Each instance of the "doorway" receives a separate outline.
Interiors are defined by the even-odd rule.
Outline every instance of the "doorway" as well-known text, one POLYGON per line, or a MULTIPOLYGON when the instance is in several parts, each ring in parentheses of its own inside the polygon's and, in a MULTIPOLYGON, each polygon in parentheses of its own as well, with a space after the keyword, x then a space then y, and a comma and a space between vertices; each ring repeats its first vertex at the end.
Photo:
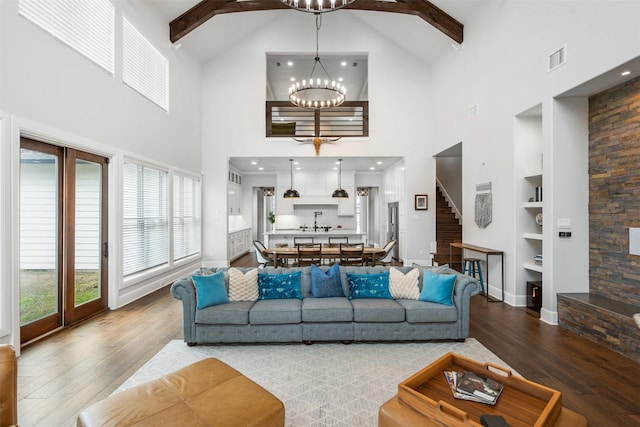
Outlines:
POLYGON ((21 137, 20 162, 20 317, 21 343, 26 343, 59 328, 78 322, 105 308, 108 300, 107 289, 107 171, 108 159, 85 152, 44 143, 21 137))
POLYGON ((395 260, 400 261, 399 252, 399 248, 400 244, 399 239, 399 227, 398 218, 399 206, 399 202, 388 203, 388 213, 387 236, 387 241, 395 240, 397 242, 394 246, 392 251, 393 255, 392 256, 395 260))

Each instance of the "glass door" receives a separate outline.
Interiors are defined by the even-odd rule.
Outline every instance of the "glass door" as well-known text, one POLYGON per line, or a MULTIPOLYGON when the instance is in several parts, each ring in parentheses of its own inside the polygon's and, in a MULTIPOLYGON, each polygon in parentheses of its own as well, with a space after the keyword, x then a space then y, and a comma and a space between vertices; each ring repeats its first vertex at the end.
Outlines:
POLYGON ((68 148, 59 147, 23 138, 21 142, 20 203, 20 310, 21 342, 25 343, 56 329, 79 321, 107 307, 107 166, 107 159, 68 148))

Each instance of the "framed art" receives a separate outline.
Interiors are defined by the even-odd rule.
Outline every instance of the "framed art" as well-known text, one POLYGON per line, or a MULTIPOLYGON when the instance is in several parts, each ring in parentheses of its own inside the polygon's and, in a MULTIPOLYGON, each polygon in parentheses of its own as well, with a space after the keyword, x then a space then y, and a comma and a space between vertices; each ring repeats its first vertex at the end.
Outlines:
POLYGON ((414 200, 415 206, 415 210, 428 210, 428 195, 416 194, 414 200))

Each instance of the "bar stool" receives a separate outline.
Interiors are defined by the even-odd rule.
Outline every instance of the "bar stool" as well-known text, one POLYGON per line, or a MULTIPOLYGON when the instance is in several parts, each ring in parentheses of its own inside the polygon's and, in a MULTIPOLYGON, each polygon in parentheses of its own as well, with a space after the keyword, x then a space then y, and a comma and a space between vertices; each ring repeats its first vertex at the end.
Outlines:
POLYGON ((481 260, 477 258, 464 258, 463 269, 462 273, 467 274, 479 280, 480 281, 482 293, 485 294, 485 288, 481 268, 481 260))

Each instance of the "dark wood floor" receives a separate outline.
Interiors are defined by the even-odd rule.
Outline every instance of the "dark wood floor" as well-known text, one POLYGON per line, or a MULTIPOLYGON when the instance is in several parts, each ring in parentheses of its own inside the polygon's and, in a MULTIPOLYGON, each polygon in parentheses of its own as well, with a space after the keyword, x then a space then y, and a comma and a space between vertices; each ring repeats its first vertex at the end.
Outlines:
MULTIPOLYGON (((167 343, 174 339, 182 339, 181 322, 182 317, 181 302, 170 297, 168 288, 164 288, 117 311, 105 312, 81 324, 56 334, 23 350, 19 362, 19 420, 21 427, 38 426, 73 426, 78 413, 85 407, 109 395, 167 343)), ((617 427, 640 426, 640 365, 620 355, 602 348, 560 328, 545 324, 527 310, 498 303, 489 303, 479 295, 471 303, 471 335, 525 377, 561 391, 564 405, 586 416, 590 426, 617 427)), ((253 253, 233 262, 238 266, 256 266, 253 253)))

